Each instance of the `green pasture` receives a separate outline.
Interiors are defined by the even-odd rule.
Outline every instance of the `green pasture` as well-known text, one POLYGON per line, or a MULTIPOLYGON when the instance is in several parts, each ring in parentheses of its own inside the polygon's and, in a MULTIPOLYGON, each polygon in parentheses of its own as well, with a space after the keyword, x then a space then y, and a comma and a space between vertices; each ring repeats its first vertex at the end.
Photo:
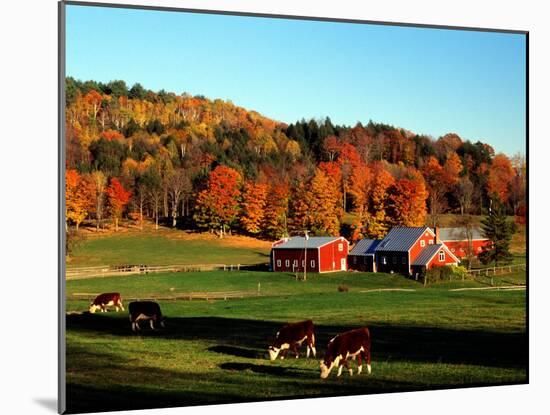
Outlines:
MULTIPOLYGON (((359 273, 310 274, 307 282, 296 281, 293 274, 244 271, 234 272, 177 273, 67 281, 67 383, 69 412, 116 410, 305 397, 360 394, 440 388, 523 383, 527 382, 526 291, 449 291, 453 288, 486 286, 474 281, 441 283, 424 288, 421 284, 396 275, 359 273), (132 334, 126 312, 85 314, 87 300, 72 300, 75 293, 121 292, 123 298, 157 298, 194 291, 235 291, 257 294, 247 298, 210 301, 158 300, 168 321, 166 329, 152 331, 144 324, 140 335, 132 334), (373 338, 372 373, 350 377, 345 371, 340 379, 333 372, 327 381, 319 379, 319 362, 330 338, 338 333, 361 326, 369 326, 373 338), (310 318, 316 323, 317 359, 305 359, 304 350, 300 359, 289 358, 272 362, 266 358, 266 346, 283 323, 310 318), (413 291, 383 291, 392 288, 408 289, 413 291), (349 292, 338 292, 338 286, 346 286, 349 292), (261 288, 257 296, 258 282, 261 288)), ((523 282, 519 274, 513 277, 517 283, 523 282)))

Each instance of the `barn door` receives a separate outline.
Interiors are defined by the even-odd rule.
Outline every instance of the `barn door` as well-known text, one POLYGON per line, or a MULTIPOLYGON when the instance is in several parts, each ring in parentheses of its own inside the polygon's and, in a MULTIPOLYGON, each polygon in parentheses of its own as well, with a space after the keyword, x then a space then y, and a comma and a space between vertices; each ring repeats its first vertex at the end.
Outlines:
POLYGON ((345 258, 341 258, 341 270, 344 271, 346 270, 346 260, 345 258))

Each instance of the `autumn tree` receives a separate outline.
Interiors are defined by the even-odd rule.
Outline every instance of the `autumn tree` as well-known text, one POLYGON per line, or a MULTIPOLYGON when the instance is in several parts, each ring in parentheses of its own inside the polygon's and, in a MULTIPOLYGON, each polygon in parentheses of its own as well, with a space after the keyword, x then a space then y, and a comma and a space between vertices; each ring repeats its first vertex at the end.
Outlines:
POLYGON ((105 192, 107 196, 108 200, 108 205, 109 211, 114 220, 115 224, 115 231, 118 231, 118 223, 120 218, 121 218, 125 208, 129 202, 131 197, 131 192, 125 189, 122 185, 117 178, 111 178, 110 183, 105 192))
POLYGON ((205 189, 199 193, 196 200, 194 217, 197 223, 200 227, 207 228, 211 230, 220 229, 220 238, 236 223, 239 211, 240 186, 242 179, 240 174, 235 170, 227 166, 219 165, 209 174, 205 189))
POLYGON ((287 184, 283 182, 276 182, 271 185, 266 197, 266 204, 264 214, 263 231, 267 237, 276 239, 288 235, 287 221, 289 205, 289 189, 287 184))
POLYGON ((242 194, 242 213, 240 219, 241 225, 246 232, 253 234, 257 234, 261 232, 264 219, 267 200, 268 185, 263 183, 246 182, 242 194))
POLYGON ((390 224, 388 218, 388 197, 390 188, 394 183, 394 179, 392 175, 384 169, 382 163, 376 163, 373 167, 373 175, 369 200, 369 216, 366 225, 366 230, 367 236, 377 239, 383 238, 387 233, 390 224))
POLYGON ((415 227, 424 225, 426 217, 426 201, 428 194, 423 177, 414 169, 409 169, 405 177, 395 181, 388 191, 388 218, 393 226, 404 226, 415 227))
POLYGON ((507 156, 501 153, 495 156, 489 169, 487 188, 488 194, 492 197, 497 199, 500 203, 505 204, 508 200, 510 193, 510 186, 514 177, 514 171, 511 163, 507 156))
POLYGON ((422 171, 429 193, 430 211, 433 227, 437 226, 438 216, 440 212, 443 199, 448 187, 448 175, 437 159, 436 157, 431 156, 423 167, 422 171))
POLYGON ((85 177, 80 175, 76 170, 68 169, 65 176, 66 178, 65 199, 66 203, 66 219, 74 222, 77 230, 82 222, 88 215, 93 208, 93 184, 85 177))
POLYGON ((314 233, 318 234, 339 235, 340 229, 340 222, 343 214, 343 210, 340 204, 340 193, 338 189, 336 181, 318 168, 310 183, 305 196, 308 203, 312 221, 311 224, 311 229, 314 233))

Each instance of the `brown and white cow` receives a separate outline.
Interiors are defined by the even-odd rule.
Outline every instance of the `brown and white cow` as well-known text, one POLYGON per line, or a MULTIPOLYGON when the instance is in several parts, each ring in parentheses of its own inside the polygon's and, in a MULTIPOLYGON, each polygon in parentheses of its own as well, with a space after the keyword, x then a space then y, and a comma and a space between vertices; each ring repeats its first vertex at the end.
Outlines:
POLYGON ((299 355, 298 349, 305 340, 306 342, 306 357, 309 357, 311 351, 314 357, 316 356, 314 326, 312 320, 307 320, 305 321, 288 324, 281 328, 272 344, 268 349, 270 360, 275 360, 280 352, 283 360, 290 348, 298 359, 299 355))
POLYGON ((165 319, 162 314, 158 303, 151 301, 135 301, 128 304, 129 312, 129 317, 133 331, 135 332, 141 329, 138 322, 142 320, 146 321, 149 320, 151 329, 155 330, 154 323, 158 323, 163 329, 165 326, 164 321, 165 319))
POLYGON ((105 293, 98 295, 90 305, 89 310, 90 313, 95 313, 97 310, 101 310, 101 312, 106 312, 108 306, 114 306, 117 312, 119 311, 119 307, 123 311, 125 310, 123 306, 120 294, 116 292, 111 293, 105 293))
POLYGON ((338 366, 338 372, 337 376, 340 376, 344 365, 347 369, 352 377, 353 371, 348 364, 348 359, 357 357, 358 365, 358 375, 362 370, 362 359, 366 360, 368 373, 371 374, 371 338, 368 328, 359 328, 361 329, 352 330, 338 335, 331 340, 328 344, 324 360, 320 361, 321 378, 325 379, 329 376, 330 372, 334 367, 338 366))

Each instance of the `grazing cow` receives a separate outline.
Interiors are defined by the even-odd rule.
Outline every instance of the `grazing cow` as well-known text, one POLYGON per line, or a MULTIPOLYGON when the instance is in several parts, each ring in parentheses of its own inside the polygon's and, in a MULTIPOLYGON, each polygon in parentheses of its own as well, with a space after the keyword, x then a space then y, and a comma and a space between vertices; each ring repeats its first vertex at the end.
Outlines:
POLYGON ((328 344, 324 360, 320 361, 321 378, 325 379, 329 376, 330 372, 334 367, 338 366, 338 372, 337 376, 340 376, 344 365, 349 370, 350 376, 354 375, 352 370, 347 363, 349 358, 355 359, 357 356, 358 364, 358 375, 362 370, 362 358, 366 360, 368 373, 371 374, 371 338, 368 328, 361 328, 340 334, 333 338, 328 344))
POLYGON ((292 349, 297 359, 299 356, 298 349, 305 340, 307 353, 306 355, 308 358, 311 350, 315 358, 316 354, 314 330, 314 326, 312 320, 307 320, 305 321, 299 322, 286 325, 277 333, 274 341, 268 349, 270 360, 275 360, 281 352, 281 359, 284 359, 289 349, 292 349))
POLYGON ((129 318, 132 326, 132 330, 135 332, 141 329, 139 325, 139 320, 149 320, 151 329, 155 330, 154 323, 158 323, 163 329, 165 326, 164 321, 165 319, 162 315, 159 304, 155 302, 149 301, 137 301, 129 303, 129 318))
POLYGON ((111 293, 105 293, 98 295, 90 305, 89 310, 90 313, 94 313, 98 310, 101 310, 101 312, 107 312, 106 306, 114 306, 117 312, 119 311, 119 307, 123 312, 124 310, 120 294, 116 292, 111 293))

